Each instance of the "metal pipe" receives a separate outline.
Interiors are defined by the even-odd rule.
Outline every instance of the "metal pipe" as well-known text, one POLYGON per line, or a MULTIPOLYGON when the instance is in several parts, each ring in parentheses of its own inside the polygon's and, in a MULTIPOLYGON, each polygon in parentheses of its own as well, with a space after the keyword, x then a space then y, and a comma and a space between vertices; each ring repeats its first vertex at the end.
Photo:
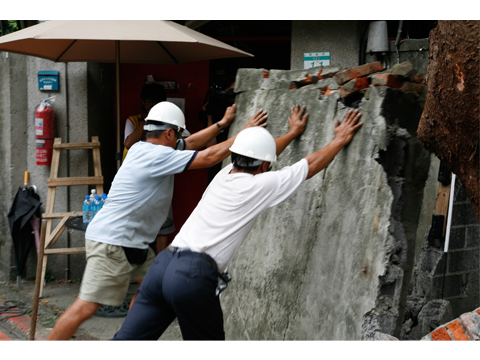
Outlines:
POLYGON ((397 63, 400 63, 399 58, 399 52, 398 47, 399 43, 400 35, 402 32, 403 24, 403 20, 400 20, 399 23, 395 44, 396 51, 397 55, 397 63))
MULTIPOLYGON (((65 129, 66 127, 66 133, 65 137, 66 139, 66 143, 69 143, 69 122, 68 89, 68 68, 67 63, 64 63, 64 73, 65 71, 64 80, 65 106, 66 112, 65 116, 66 120, 65 129)), ((70 256, 68 253, 66 257, 65 280, 65 284, 67 284, 67 280, 69 280, 70 271, 69 266, 70 268, 70 256)), ((70 177, 70 152, 69 150, 66 159, 66 173, 67 171, 66 177, 70 177)), ((70 187, 67 187, 66 199, 67 205, 67 212, 71 211, 70 210, 70 187)), ((70 248, 71 241, 70 232, 67 231, 67 248, 70 248)))
POLYGON ((453 209, 453 202, 456 176, 453 172, 452 175, 449 201, 448 214, 447 222, 446 233, 444 248, 444 253, 448 252, 450 233, 453 209))

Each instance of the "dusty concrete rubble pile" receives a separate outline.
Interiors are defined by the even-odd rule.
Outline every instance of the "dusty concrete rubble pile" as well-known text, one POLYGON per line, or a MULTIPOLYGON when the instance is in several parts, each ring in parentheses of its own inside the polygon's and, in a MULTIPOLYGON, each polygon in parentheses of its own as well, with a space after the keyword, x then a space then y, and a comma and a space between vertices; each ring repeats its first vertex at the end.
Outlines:
POLYGON ((407 306, 404 317, 405 321, 400 336, 400 340, 419 340, 438 326, 469 310, 478 306, 479 284, 480 227, 464 186, 456 179, 453 200, 453 212, 450 232, 449 249, 448 253, 444 253, 445 237, 429 227, 425 237, 425 242, 414 270, 412 282, 413 287, 412 294, 407 297, 407 306))
POLYGON ((480 341, 480 308, 473 311, 463 314, 459 317, 449 322, 439 326, 429 334, 421 338, 421 340, 426 341, 480 341))
MULTIPOLYGON (((229 268, 233 280, 222 297, 227 337, 231 339, 266 339, 373 340, 377 332, 399 336, 405 306, 408 281, 404 282, 404 273, 414 266, 407 261, 408 244, 415 241, 419 212, 431 157, 416 141, 415 132, 422 110, 422 104, 416 94, 392 87, 371 85, 356 92, 348 92, 335 80, 345 73, 340 67, 331 66, 300 70, 239 69, 236 80, 237 106, 236 119, 230 130, 231 134, 238 132, 251 115, 261 108, 267 110, 269 115, 267 128, 275 138, 287 132, 290 109, 296 104, 305 105, 310 116, 305 133, 289 145, 274 165, 274 170, 290 165, 324 146, 334 138, 334 119, 342 119, 350 108, 358 107, 363 115, 362 120, 364 124, 353 140, 322 173, 305 182, 291 198, 261 215, 229 268)), ((379 70, 378 64, 367 64, 366 68, 379 70)))
MULTIPOLYGON (((426 303, 421 310, 417 304, 413 304, 410 310, 418 319, 420 326, 413 328, 411 333, 414 334, 414 339, 405 338, 401 340, 416 340, 417 338, 423 341, 480 341, 480 308, 464 314, 453 320, 452 310, 449 302, 444 300, 437 299, 426 303), (426 336, 421 335, 420 329, 427 330, 426 336)), ((376 331, 374 340, 381 341, 398 341, 399 339, 389 335, 376 331)))

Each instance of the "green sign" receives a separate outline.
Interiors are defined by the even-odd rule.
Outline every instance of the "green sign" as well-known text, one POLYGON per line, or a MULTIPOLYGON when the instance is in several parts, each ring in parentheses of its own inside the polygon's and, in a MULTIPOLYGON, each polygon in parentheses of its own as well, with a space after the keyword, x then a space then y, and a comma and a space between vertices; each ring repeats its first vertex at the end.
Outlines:
POLYGON ((307 52, 303 54, 304 69, 306 69, 319 66, 329 66, 330 64, 330 53, 329 51, 327 52, 307 52))

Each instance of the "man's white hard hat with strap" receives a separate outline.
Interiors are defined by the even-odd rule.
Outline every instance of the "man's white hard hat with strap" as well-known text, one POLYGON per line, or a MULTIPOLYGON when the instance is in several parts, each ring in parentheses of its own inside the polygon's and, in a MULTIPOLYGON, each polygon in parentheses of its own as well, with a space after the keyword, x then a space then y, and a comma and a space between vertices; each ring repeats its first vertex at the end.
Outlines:
POLYGON ((182 111, 179 107, 172 103, 167 101, 163 101, 153 106, 145 119, 146 123, 144 126, 144 130, 148 131, 161 130, 166 130, 172 127, 171 125, 175 126, 183 131, 182 138, 191 135, 186 128, 185 123, 185 117, 182 111), (163 124, 159 124, 160 121, 163 124))
POLYGON ((255 166, 260 165, 263 161, 272 162, 276 162, 277 158, 276 153, 276 144, 274 138, 265 128, 256 126, 258 127, 253 127, 242 130, 237 136, 233 144, 229 150, 234 153, 258 160, 250 166, 255 166))

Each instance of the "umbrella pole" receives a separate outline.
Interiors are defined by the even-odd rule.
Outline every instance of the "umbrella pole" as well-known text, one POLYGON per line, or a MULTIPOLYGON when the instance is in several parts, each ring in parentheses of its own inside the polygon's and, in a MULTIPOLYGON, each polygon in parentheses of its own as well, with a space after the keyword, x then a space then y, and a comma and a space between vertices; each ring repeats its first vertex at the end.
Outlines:
POLYGON ((120 59, 120 45, 119 41, 115 41, 115 49, 116 55, 115 53, 116 63, 116 107, 117 117, 116 121, 117 137, 117 155, 116 153, 117 161, 117 170, 119 169, 121 164, 120 141, 120 77, 119 73, 120 59))
POLYGON ((31 324, 29 336, 29 340, 34 340, 35 338, 36 325, 37 319, 39 300, 40 294, 40 290, 42 278, 42 269, 44 253, 46 233, 46 228, 47 220, 43 219, 41 225, 41 229, 40 242, 38 254, 37 259, 37 267, 35 285, 35 290, 33 300, 31 322, 31 324))
MULTIPOLYGON (((24 174, 24 185, 23 189, 24 191, 28 189, 29 175, 29 171, 25 171, 24 174)), ((16 281, 17 287, 20 287, 21 285, 21 274, 19 273, 18 264, 17 267, 17 272, 16 281)))

